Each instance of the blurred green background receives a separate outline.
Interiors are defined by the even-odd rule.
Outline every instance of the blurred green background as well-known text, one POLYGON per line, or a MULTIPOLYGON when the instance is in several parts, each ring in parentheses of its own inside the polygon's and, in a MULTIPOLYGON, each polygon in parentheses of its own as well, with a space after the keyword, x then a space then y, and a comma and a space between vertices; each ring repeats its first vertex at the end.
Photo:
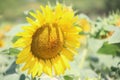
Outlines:
POLYGON ((107 16, 105 15, 107 14, 111 11, 117 11, 115 10, 120 9, 120 4, 119 6, 120 0, 59 0, 55 1, 57 0, 0 0, 0 23, 5 22, 21 23, 25 21, 25 17, 23 16, 26 16, 29 10, 33 10, 33 11, 39 8, 40 5, 44 5, 49 3, 53 5, 58 1, 59 2, 62 3, 64 3, 68 5, 72 5, 75 11, 76 9, 77 11, 77 13, 83 13, 87 15, 92 18, 94 18, 99 15, 103 16, 107 16))

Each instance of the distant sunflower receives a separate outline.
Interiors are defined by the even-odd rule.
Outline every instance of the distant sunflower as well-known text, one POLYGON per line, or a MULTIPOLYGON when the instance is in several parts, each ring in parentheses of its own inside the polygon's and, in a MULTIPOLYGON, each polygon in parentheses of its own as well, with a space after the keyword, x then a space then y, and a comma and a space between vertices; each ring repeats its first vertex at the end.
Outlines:
POLYGON ((85 18, 81 18, 79 21, 79 23, 83 31, 83 32, 88 33, 90 32, 91 28, 90 22, 86 19, 85 18))
POLYGON ((3 47, 4 45, 4 41, 2 40, 0 40, 0 47, 3 47))
POLYGON ((80 27, 81 27, 82 31, 80 37, 81 35, 80 40, 81 44, 82 42, 82 45, 86 45, 86 43, 88 35, 87 34, 91 32, 91 25, 89 20, 85 18, 80 18, 78 22, 80 27))
POLYGON ((24 67, 22 68, 23 72, 24 70, 28 70, 28 74, 32 74, 33 77, 38 76, 39 76, 43 73, 45 73, 51 76, 54 75, 59 75, 64 73, 67 68, 69 69, 70 68, 69 61, 72 61, 73 59, 74 54, 77 53, 76 48, 79 48, 80 44, 79 39, 79 33, 81 30, 79 27, 75 26, 76 23, 78 19, 74 14, 73 9, 72 11, 71 7, 67 7, 60 4, 56 4, 58 5, 53 9, 51 9, 51 7, 47 5, 46 7, 40 6, 41 10, 39 12, 37 9, 36 14, 31 12, 29 13, 36 19, 34 20, 30 19, 32 18, 27 17, 27 21, 31 24, 28 26, 24 26, 23 29, 24 31, 17 34, 17 36, 21 36, 21 38, 17 40, 14 44, 15 47, 22 47, 23 49, 19 54, 17 57, 18 57, 16 61, 17 64, 25 63, 24 67))
POLYGON ((3 47, 4 45, 4 41, 3 41, 5 36, 4 33, 3 34, 1 30, 0 32, 0 47, 3 47))
POLYGON ((118 19, 117 23, 116 21, 116 26, 120 27, 120 19, 118 19))

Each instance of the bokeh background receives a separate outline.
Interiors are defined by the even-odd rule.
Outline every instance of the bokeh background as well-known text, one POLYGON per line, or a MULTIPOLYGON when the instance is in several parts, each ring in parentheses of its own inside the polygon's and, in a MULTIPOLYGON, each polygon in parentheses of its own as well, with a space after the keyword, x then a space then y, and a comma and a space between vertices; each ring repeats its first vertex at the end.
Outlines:
POLYGON ((120 0, 0 0, 0 80, 32 80, 32 78, 24 72, 20 72, 19 70, 20 66, 16 65, 15 61, 16 59, 16 55, 21 51, 18 49, 16 49, 12 47, 12 43, 16 41, 18 37, 14 37, 16 33, 20 31, 21 26, 26 25, 27 22, 25 16, 31 16, 27 13, 29 13, 29 11, 35 12, 36 9, 40 9, 40 5, 44 5, 48 4, 52 6, 56 5, 56 2, 59 2, 69 6, 72 6, 76 13, 81 19, 81 24, 84 26, 89 27, 93 30, 92 31, 87 33, 88 34, 82 34, 83 40, 82 46, 81 47, 79 51, 80 54, 77 56, 75 56, 75 60, 71 63, 71 68, 73 69, 66 71, 66 73, 65 74, 61 76, 57 76, 53 78, 48 77, 50 76, 42 75, 41 79, 35 78, 33 80, 120 80, 120 29, 120 12, 119 14, 120 6, 120 0), (115 13, 118 12, 117 14, 113 14, 111 13, 115 13), (114 30, 115 34, 112 34, 114 30), (86 37, 86 42, 84 42, 84 41, 86 37), (111 43, 112 44, 108 44, 107 42, 111 43), (114 27, 114 26, 118 26, 119 27, 114 27), (85 22, 84 20, 83 18, 85 18, 85 22), (108 26, 113 26, 111 27, 108 26))
POLYGON ((57 0, 0 0, 0 23, 7 22, 17 23, 26 21, 25 20, 25 18, 24 18, 27 14, 27 12, 33 10, 33 11, 37 9, 38 9, 41 4, 44 5, 50 3, 51 5, 55 5, 57 1, 62 2, 60 3, 64 3, 68 5, 72 5, 75 11, 76 9, 77 11, 77 13, 84 13, 88 15, 89 17, 94 18, 99 15, 104 16, 105 16, 111 11, 115 11, 119 9, 120 9, 120 4, 119 6, 120 0, 73 0, 75 1, 71 0, 59 0, 55 1, 57 0))

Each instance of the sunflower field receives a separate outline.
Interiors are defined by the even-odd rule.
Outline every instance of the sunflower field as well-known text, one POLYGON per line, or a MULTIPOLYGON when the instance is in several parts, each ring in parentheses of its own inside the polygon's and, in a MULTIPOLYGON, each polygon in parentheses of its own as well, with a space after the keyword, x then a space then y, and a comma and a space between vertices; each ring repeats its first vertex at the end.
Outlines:
POLYGON ((120 0, 62 0, 3 0, 5 1, 0 0, 0 80, 120 80, 120 4, 119 6, 120 0))

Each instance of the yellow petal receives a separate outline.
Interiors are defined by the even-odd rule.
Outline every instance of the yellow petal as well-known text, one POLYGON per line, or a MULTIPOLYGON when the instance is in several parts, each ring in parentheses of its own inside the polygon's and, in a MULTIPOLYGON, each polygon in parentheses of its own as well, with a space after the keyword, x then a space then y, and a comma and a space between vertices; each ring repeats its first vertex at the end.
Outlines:
POLYGON ((25 47, 30 45, 32 40, 28 38, 21 38, 17 40, 13 45, 15 47, 25 47))
POLYGON ((13 45, 15 47, 25 47, 26 45, 24 42, 26 41, 22 38, 18 39, 13 45))
POLYGON ((50 76, 52 76, 52 66, 50 61, 48 60, 46 60, 45 65, 43 71, 44 69, 44 72, 50 76))
POLYGON ((44 7, 41 5, 40 8, 42 11, 43 15, 46 15, 46 11, 44 7))
POLYGON ((71 25, 67 26, 69 24, 65 24, 63 25, 67 27, 65 27, 61 26, 62 31, 63 29, 64 34, 68 32, 71 33, 77 33, 77 31, 75 31, 72 29, 70 28, 72 28, 71 25))
POLYGON ((37 29, 31 26, 23 26, 22 29, 26 32, 30 32, 28 33, 33 34, 35 31, 37 29))
POLYGON ((56 75, 61 75, 59 74, 64 73, 65 67, 62 62, 60 57, 56 57, 56 58, 52 60, 52 62, 54 69, 56 75))
POLYGON ((61 54, 60 56, 61 56, 62 63, 64 64, 66 68, 70 69, 69 61, 68 60, 65 56, 61 54))
POLYGON ((77 49, 78 47, 71 45, 70 45, 67 43, 65 43, 65 48, 69 51, 72 53, 73 52, 73 54, 77 54, 78 53, 77 49), (71 51, 72 51, 72 52, 71 52, 71 51))
POLYGON ((32 34, 30 34, 26 32, 20 32, 15 35, 18 36, 30 38, 32 37, 32 34))
MULTIPOLYGON (((37 13, 37 17, 39 24, 40 25, 43 25, 45 23, 44 16, 38 9, 36 12, 37 13)), ((40 26, 39 26, 39 27, 40 27, 40 26)))
POLYGON ((80 47, 80 43, 79 43, 76 41, 72 41, 66 40, 66 43, 72 46, 74 46, 78 48, 80 47))
POLYGON ((35 13, 31 12, 29 12, 30 15, 37 19, 37 17, 35 13))
POLYGON ((72 61, 73 59, 74 54, 65 48, 63 48, 61 53, 70 60, 72 61))
POLYGON ((27 20, 31 25, 36 27, 40 25, 37 24, 37 22, 33 21, 31 18, 27 17, 26 18, 27 20))
POLYGON ((39 64, 38 75, 39 77, 42 73, 44 65, 44 62, 41 60, 39 60, 38 66, 39 64))
POLYGON ((26 47, 16 56, 18 57, 22 57, 23 56, 30 55, 28 54, 30 51, 30 47, 28 47, 30 46, 26 47))
POLYGON ((37 76, 39 65, 38 64, 38 60, 36 58, 35 62, 36 62, 31 72, 32 74, 33 79, 35 76, 36 74, 37 76))
POLYGON ((28 74, 32 73, 33 70, 34 72, 34 68, 36 64, 36 58, 34 57, 32 57, 30 66, 29 67, 28 74))
POLYGON ((46 6, 45 11, 47 15, 46 16, 46 22, 49 23, 53 23, 53 14, 51 8, 48 6, 46 6))
POLYGON ((27 58, 31 56, 29 52, 26 52, 27 55, 23 56, 17 58, 16 63, 17 64, 24 63, 27 59, 27 58))
POLYGON ((58 19, 64 14, 62 10, 62 5, 60 5, 59 2, 55 8, 55 15, 54 16, 56 20, 58 19))
POLYGON ((22 71, 26 70, 26 69, 30 68, 31 65, 33 65, 34 61, 33 55, 28 55, 30 56, 26 59, 26 63, 22 69, 22 71))
POLYGON ((52 62, 54 69, 56 75, 59 75, 61 73, 57 70, 59 69, 57 64, 58 60, 59 59, 54 58, 56 59, 52 59, 52 62))

